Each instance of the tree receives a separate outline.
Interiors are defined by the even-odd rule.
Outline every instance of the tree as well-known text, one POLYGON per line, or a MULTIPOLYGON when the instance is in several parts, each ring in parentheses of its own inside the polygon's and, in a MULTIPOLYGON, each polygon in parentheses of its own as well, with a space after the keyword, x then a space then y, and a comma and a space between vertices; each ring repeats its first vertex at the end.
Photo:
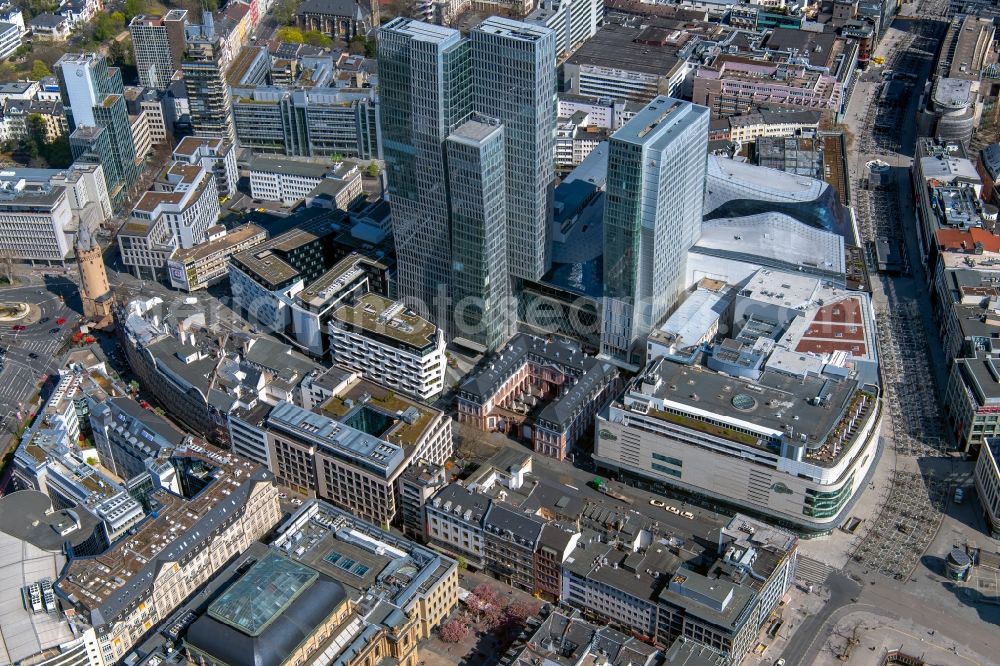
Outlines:
POLYGON ((0 65, 0 80, 5 81, 13 81, 17 80, 17 72, 13 64, 9 62, 2 62, 0 65))
POLYGON ((126 15, 120 11, 116 11, 111 13, 110 17, 114 25, 120 30, 124 28, 126 24, 126 15))
POLYGON ((94 39, 100 42, 104 42, 113 38, 118 32, 109 14, 99 13, 94 22, 94 39))
POLYGON ((131 39, 127 38, 120 41, 116 40, 112 42, 109 48, 109 60, 114 64, 118 66, 130 66, 135 64, 134 53, 134 48, 131 39))
POLYGON ((302 34, 305 43, 312 46, 324 48, 329 48, 333 46, 333 39, 327 35, 318 30, 310 30, 302 34))
POLYGON ((469 634, 469 628, 465 623, 456 618, 453 618, 442 624, 439 630, 439 634, 442 641, 446 643, 458 643, 465 639, 469 634))
POLYGON ((488 583, 481 583, 472 590, 472 593, 481 601, 488 604, 499 605, 499 594, 496 589, 488 583))
MULTIPOLYGON (((344 158, 342 154, 338 153, 334 153, 331 157, 331 162, 338 163, 343 162, 344 158)), ((387 394, 385 397, 386 400, 390 399, 392 396, 387 394)))
POLYGON ((379 174, 379 168, 377 163, 373 159, 369 164, 367 168, 367 175, 371 178, 376 178, 379 174))
POLYGON ((273 11, 274 20, 280 25, 294 25, 295 21, 295 17, 299 4, 299 0, 281 0, 275 4, 273 11))
POLYGON ((145 12, 145 4, 143 0, 126 0, 124 6, 124 11, 125 17, 129 20, 135 16, 145 12))
POLYGON ((299 44, 304 43, 304 37, 300 29, 289 26, 285 26, 278 29, 276 33, 276 36, 279 41, 299 44))
POLYGON ((516 624, 523 624, 527 618, 535 616, 539 609, 539 605, 525 600, 516 600, 508 604, 505 610, 505 615, 508 622, 516 624))
POLYGON ((30 76, 32 80, 38 81, 44 78, 52 75, 51 69, 42 61, 37 59, 33 61, 30 76))
POLYGON ((466 558, 462 556, 458 556, 457 563, 458 569, 463 571, 468 569, 468 563, 466 558))

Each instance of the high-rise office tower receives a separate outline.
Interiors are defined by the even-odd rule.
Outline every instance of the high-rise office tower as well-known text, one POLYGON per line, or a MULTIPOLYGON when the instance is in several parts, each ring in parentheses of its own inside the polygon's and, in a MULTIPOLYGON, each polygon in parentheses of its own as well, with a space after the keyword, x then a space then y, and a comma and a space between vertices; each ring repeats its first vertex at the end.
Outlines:
POLYGON ((159 90, 167 90, 174 74, 181 66, 185 43, 185 29, 188 11, 183 9, 173 9, 163 16, 138 15, 133 18, 129 26, 133 44, 137 69, 142 85, 159 90))
POLYGON ((556 34, 547 27, 493 16, 480 24, 470 32, 472 70, 472 107, 475 111, 500 120, 504 124, 507 179, 507 235, 509 270, 512 277, 538 281, 551 266, 551 231, 557 110, 556 83, 556 34))
POLYGON ((56 64, 64 103, 73 121, 74 130, 70 137, 70 144, 74 159, 102 164, 109 197, 116 206, 123 201, 129 189, 138 179, 139 173, 119 68, 109 68, 104 56, 98 53, 64 54, 56 64))
POLYGON ((450 217, 443 143, 450 130, 466 119, 469 113, 469 84, 468 45, 457 30, 398 17, 379 29, 379 85, 381 122, 388 191, 393 213, 393 227, 398 263, 398 281, 400 296, 447 331, 450 310, 442 299, 450 295, 452 261, 450 217))
POLYGON ((452 131, 445 142, 451 213, 453 334, 492 351, 503 345, 513 333, 513 320, 516 309, 510 301, 510 282, 507 271, 505 154, 504 147, 504 128, 497 120, 474 117, 452 131))
POLYGON ((188 26, 185 50, 181 68, 183 73, 194 134, 198 136, 223 139, 230 144, 237 143, 232 109, 230 88, 225 78, 222 41, 215 31, 211 13, 207 11, 203 15, 203 24, 199 26, 188 26))
POLYGON ((641 364, 642 345, 638 344, 672 309, 684 285, 687 252, 700 237, 707 156, 709 112, 708 108, 659 95, 610 137, 604 224, 604 323, 602 333, 602 352, 627 363, 641 364))

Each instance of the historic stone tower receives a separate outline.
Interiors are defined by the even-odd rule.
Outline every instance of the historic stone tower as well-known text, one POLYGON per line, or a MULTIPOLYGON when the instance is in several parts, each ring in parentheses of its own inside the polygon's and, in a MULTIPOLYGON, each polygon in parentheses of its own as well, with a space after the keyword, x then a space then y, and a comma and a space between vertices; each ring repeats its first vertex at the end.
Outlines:
POLYGON ((112 311, 113 297, 108 280, 101 247, 92 237, 85 225, 81 225, 77 241, 76 251, 81 281, 80 292, 84 316, 95 323, 101 329, 112 322, 112 311))

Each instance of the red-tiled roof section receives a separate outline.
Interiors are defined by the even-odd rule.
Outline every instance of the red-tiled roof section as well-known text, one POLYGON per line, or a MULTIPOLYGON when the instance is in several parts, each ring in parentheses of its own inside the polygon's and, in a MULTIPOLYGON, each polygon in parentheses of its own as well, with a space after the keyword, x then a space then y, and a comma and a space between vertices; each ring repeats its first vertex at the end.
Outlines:
POLYGON ((940 229, 936 231, 937 242, 938 248, 942 251, 958 252, 965 251, 971 252, 977 243, 981 243, 984 251, 991 252, 1000 252, 1000 237, 985 229, 979 228, 973 228, 968 230, 950 229, 940 229))

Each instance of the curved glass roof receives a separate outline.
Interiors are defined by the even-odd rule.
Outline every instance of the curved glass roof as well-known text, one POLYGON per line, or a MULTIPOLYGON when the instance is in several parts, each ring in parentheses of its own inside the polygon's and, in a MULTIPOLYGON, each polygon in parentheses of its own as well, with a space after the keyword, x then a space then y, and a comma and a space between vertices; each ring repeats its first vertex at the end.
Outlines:
POLYGON ((275 554, 270 553, 253 566, 209 607, 208 615, 219 621, 229 625, 250 636, 257 636, 297 598, 299 594, 310 586, 318 578, 318 573, 292 560, 275 554))

